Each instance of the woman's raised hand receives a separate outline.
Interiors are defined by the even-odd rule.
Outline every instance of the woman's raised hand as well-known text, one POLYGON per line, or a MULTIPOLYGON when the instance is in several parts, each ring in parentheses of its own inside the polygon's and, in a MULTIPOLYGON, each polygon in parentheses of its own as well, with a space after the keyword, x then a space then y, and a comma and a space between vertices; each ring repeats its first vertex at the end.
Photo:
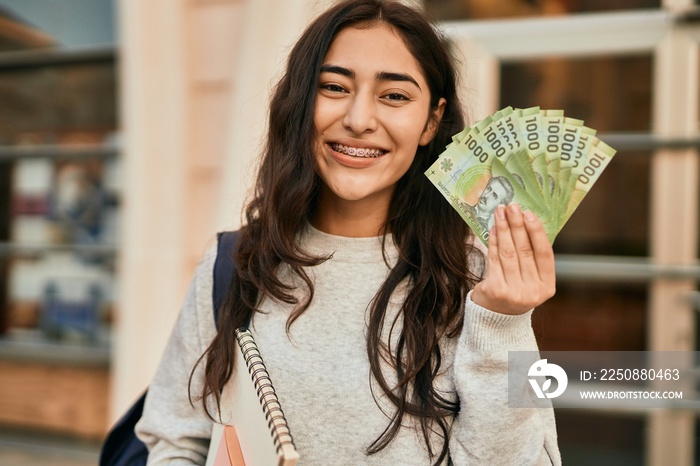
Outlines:
POLYGON ((541 304, 553 296, 555 292, 555 276, 554 253, 541 221, 530 211, 523 212, 519 205, 512 203, 507 206, 498 206, 495 213, 495 224, 490 233, 488 247, 486 276, 474 289, 471 296, 473 302, 495 312, 514 315, 521 314, 541 304))

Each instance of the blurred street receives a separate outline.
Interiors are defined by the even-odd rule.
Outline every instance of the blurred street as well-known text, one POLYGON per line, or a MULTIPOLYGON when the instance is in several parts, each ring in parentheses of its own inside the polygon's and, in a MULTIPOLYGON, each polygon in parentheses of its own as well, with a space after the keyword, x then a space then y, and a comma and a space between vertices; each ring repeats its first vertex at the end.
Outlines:
POLYGON ((43 434, 0 429, 0 466, 93 466, 97 464, 99 456, 99 443, 64 437, 43 434))

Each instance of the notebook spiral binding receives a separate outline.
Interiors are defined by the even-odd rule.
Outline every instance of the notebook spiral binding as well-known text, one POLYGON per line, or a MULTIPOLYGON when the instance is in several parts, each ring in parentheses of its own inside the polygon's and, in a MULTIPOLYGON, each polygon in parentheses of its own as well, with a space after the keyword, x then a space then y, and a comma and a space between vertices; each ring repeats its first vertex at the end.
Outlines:
POLYGON ((289 430, 286 418, 283 412, 270 378, 253 337, 249 330, 239 328, 235 333, 250 375, 270 430, 278 454, 285 445, 294 445, 293 439, 289 430))

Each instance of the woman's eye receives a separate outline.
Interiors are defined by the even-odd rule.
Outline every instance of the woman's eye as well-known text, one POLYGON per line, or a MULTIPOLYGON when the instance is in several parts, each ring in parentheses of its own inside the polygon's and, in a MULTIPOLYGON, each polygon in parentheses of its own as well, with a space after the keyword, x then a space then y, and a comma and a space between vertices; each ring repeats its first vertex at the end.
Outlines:
POLYGON ((335 92, 339 93, 346 92, 344 88, 341 86, 337 84, 322 84, 321 87, 322 89, 327 90, 331 92, 335 92))
POLYGON ((393 101, 406 101, 410 99, 405 95, 400 93, 399 93, 391 93, 384 96, 387 99, 393 101))

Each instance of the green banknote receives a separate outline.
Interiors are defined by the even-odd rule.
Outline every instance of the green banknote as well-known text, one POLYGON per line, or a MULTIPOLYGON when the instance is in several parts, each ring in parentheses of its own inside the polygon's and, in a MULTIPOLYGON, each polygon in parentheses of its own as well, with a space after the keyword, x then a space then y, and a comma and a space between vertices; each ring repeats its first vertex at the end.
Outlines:
POLYGON ((490 230, 494 224, 494 213, 497 205, 515 203, 539 216, 551 243, 613 158, 615 150, 595 137, 596 131, 585 126, 583 121, 565 116, 563 110, 544 110, 539 107, 521 109, 506 107, 455 134, 446 149, 425 173, 429 179, 483 242, 487 243, 490 230))
POLYGON ((547 215, 546 207, 540 206, 527 194, 526 187, 520 184, 499 159, 495 158, 481 160, 471 152, 465 152, 456 146, 452 146, 434 163, 426 173, 429 179, 469 225, 479 238, 486 244, 489 237, 489 232, 494 223, 494 213, 498 205, 506 205, 514 201, 527 210, 531 210, 541 218, 547 215))
POLYGON ((542 192, 546 197, 547 162, 545 155, 545 138, 542 129, 542 117, 539 107, 532 107, 521 110, 518 120, 519 127, 523 136, 526 148, 533 161, 541 156, 545 158, 540 160, 536 163, 533 163, 533 169, 536 171, 542 192))
POLYGON ((507 162, 511 155, 522 151, 524 147, 517 131, 517 115, 512 107, 507 107, 480 121, 475 127, 476 138, 483 144, 487 145, 496 157, 500 159, 503 164, 507 162))
POLYGON ((580 131, 578 145, 574 152, 574 157, 569 180, 560 200, 560 217, 559 230, 561 230, 571 214, 568 207, 571 196, 574 190, 579 176, 582 172, 585 166, 587 158, 593 147, 598 144, 598 140, 595 135, 597 131, 586 126, 582 126, 580 131))
MULTIPOLYGON (((537 202, 529 193, 539 192, 537 188, 536 181, 532 180, 533 185, 525 184, 528 180, 520 179, 516 179, 506 166, 497 159, 492 163, 492 180, 503 180, 502 183, 506 184, 505 181, 512 187, 515 194, 511 202, 515 202, 521 206, 523 210, 529 210, 539 217, 542 222, 550 242, 553 242, 557 232, 558 219, 552 216, 552 213, 545 204, 537 202)), ((509 203, 503 202, 504 206, 509 203)), ((486 192, 483 194, 490 194, 486 192)))
POLYGON ((537 175, 533 168, 532 162, 526 150, 522 149, 509 157, 505 164, 506 169, 511 173, 515 181, 524 188, 529 197, 538 205, 541 212, 548 212, 547 204, 542 193, 537 175))
POLYGON ((478 191, 481 192, 487 184, 491 177, 491 166, 469 158, 460 149, 461 145, 453 144, 433 163, 426 173, 428 178, 471 228, 479 238, 488 240, 488 224, 481 221, 475 213, 474 205, 478 203, 478 191))
POLYGON ((474 127, 474 138, 493 155, 493 157, 501 162, 512 176, 512 180, 517 182, 526 192, 528 196, 542 212, 547 203, 541 189, 537 176, 533 173, 532 161, 520 134, 517 119, 521 111, 511 107, 507 107, 480 121, 474 127))
POLYGON ((522 111, 521 109, 514 109, 511 107, 507 107, 501 111, 501 118, 495 121, 495 127, 498 132, 499 138, 508 146, 510 153, 517 153, 525 150, 525 143, 518 123, 518 119, 521 115, 522 111))
POLYGON ((578 145, 583 127, 584 121, 568 117, 564 117, 560 145, 560 162, 559 185, 556 202, 557 202, 558 210, 563 215, 559 215, 561 220, 566 209, 566 201, 569 195, 569 185, 575 163, 575 152, 578 145))
POLYGON ((542 120, 542 125, 546 143, 545 148, 545 152, 547 160, 547 167, 548 183, 545 197, 550 207, 552 216, 558 217, 558 196, 561 190, 560 185, 561 151, 562 129, 564 118, 564 112, 561 110, 541 110, 542 120))

